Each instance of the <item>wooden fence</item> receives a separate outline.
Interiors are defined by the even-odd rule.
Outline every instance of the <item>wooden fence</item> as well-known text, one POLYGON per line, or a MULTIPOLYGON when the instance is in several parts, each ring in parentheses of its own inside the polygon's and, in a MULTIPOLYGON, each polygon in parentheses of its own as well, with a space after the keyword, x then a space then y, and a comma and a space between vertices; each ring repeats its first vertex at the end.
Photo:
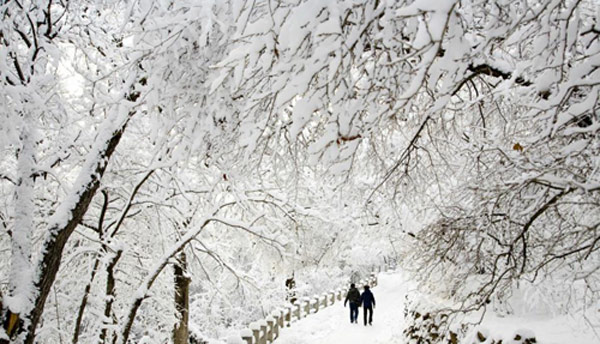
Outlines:
MULTIPOLYGON (((316 295, 310 298, 304 298, 282 309, 276 311, 266 318, 257 322, 250 324, 249 328, 241 332, 241 339, 237 338, 233 338, 228 342, 231 344, 264 344, 273 343, 279 336, 280 332, 283 328, 291 326, 291 323, 306 317, 311 314, 317 313, 319 310, 335 304, 336 302, 343 302, 349 287, 345 287, 334 291, 320 295, 316 295)), ((359 287, 367 284, 372 287, 377 286, 377 276, 374 271, 371 276, 356 283, 359 287)), ((388 265, 382 268, 387 271, 388 265)), ((383 270, 380 266, 378 271, 383 270)))

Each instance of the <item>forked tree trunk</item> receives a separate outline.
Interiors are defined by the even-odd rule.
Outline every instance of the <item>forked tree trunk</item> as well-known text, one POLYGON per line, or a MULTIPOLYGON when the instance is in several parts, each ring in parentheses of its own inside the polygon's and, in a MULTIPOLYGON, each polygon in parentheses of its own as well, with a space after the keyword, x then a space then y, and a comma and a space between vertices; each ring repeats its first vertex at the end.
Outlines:
MULTIPOLYGON (((54 218, 47 231, 48 235, 42 245, 42 253, 37 264, 37 274, 34 279, 33 284, 34 290, 32 294, 33 308, 25 314, 15 314, 3 309, 2 317, 4 330, 13 334, 17 337, 24 337, 24 343, 31 344, 35 343, 35 333, 42 316, 46 300, 58 272, 64 248, 69 238, 83 217, 100 184, 100 180, 114 151, 119 143, 128 121, 132 114, 131 112, 127 119, 109 136, 100 137, 95 144, 95 155, 90 153, 84 172, 89 172, 89 175, 83 175, 76 181, 77 185, 72 189, 72 197, 68 197, 58 208, 56 213, 65 214, 64 218, 54 218)), ((8 341, 0 339, 0 343, 7 343, 8 341)), ((15 338, 16 342, 21 340, 15 338)))
POLYGON ((100 184, 100 179, 104 173, 108 162, 119 142, 126 124, 126 122, 116 131, 115 131, 99 152, 97 159, 94 163, 94 167, 87 183, 81 186, 79 197, 68 213, 69 220, 64 224, 58 221, 48 231, 52 234, 44 241, 42 252, 46 253, 40 258, 39 275, 33 284, 37 293, 34 304, 35 305, 31 313, 27 315, 29 321, 29 325, 26 331, 25 344, 33 344, 35 339, 35 332, 42 315, 47 297, 56 277, 60 264, 64 248, 69 238, 83 217, 100 184))
POLYGON ((189 285, 191 280, 187 275, 187 267, 186 256, 183 250, 178 255, 177 262, 174 266, 174 279, 175 293, 174 297, 176 310, 179 321, 174 327, 173 332, 173 344, 188 344, 189 338, 189 329, 188 325, 189 315, 189 285))

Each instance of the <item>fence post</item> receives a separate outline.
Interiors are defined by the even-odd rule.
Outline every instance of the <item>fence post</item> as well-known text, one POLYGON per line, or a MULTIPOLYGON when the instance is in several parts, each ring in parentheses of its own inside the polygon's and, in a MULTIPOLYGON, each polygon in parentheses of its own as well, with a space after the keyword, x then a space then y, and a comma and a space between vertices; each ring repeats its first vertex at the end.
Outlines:
POLYGON ((287 326, 288 328, 291 324, 292 319, 293 309, 292 307, 288 306, 287 309, 285 316, 286 327, 287 326))
POLYGON ((274 317, 275 323, 273 330, 273 334, 274 338, 278 338, 279 336, 281 325, 281 321, 283 318, 283 313, 282 315, 280 311, 280 314, 274 317))
POLYGON ((273 318, 272 317, 268 317, 266 321, 267 321, 267 326, 265 340, 271 342, 272 342, 274 338, 275 326, 275 322, 273 318))
POLYGON ((309 298, 308 298, 304 300, 305 304, 304 309, 305 307, 305 317, 307 317, 310 313, 310 303, 311 303, 309 298))
POLYGON ((329 301, 330 305, 334 305, 335 303, 335 294, 332 290, 329 294, 329 301))
POLYGON ((257 344, 267 344, 267 327, 266 322, 262 322, 264 323, 260 324, 260 331, 262 334, 257 342, 257 344))
POLYGON ((279 328, 282 329, 283 329, 287 320, 289 323, 289 315, 291 310, 289 307, 281 311, 281 315, 279 318, 279 328))

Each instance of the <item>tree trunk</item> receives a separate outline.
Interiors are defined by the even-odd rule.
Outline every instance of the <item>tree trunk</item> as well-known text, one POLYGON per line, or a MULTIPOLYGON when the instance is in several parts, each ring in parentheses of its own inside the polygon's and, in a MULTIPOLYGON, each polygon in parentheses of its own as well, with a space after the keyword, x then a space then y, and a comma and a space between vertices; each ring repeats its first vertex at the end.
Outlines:
MULTIPOLYGON (((90 279, 84 290, 84 295, 81 302, 79 309, 74 331, 72 342, 74 344, 78 343, 78 338, 80 333, 81 325, 83 318, 89 295, 97 272, 100 264, 100 258, 97 256, 95 259, 90 279)), ((104 198, 103 205, 98 223, 97 231, 99 235, 99 240, 103 242, 104 225, 103 227, 104 220, 108 206, 109 200, 108 194, 106 190, 102 190, 101 192, 104 198)), ((103 244, 103 252, 107 251, 103 244)))
MULTIPOLYGON (((114 269, 123 252, 122 250, 118 250, 112 258, 106 269, 107 273, 106 290, 106 300, 104 316, 105 319, 112 319, 112 304, 114 303, 115 295, 114 291, 115 287, 114 269)), ((106 343, 106 339, 107 329, 105 325, 101 331, 100 338, 100 343, 106 343)))
POLYGON ((91 290, 92 284, 94 280, 99 266, 100 260, 96 258, 94 264, 90 279, 84 290, 84 294, 78 311, 78 315, 76 320, 74 332, 72 340, 73 344, 77 343, 79 336, 84 312, 87 305, 88 298, 91 290))
POLYGON ((176 310, 179 321, 174 327, 173 332, 173 344, 187 344, 189 340, 189 330, 188 326, 189 312, 189 285, 191 280, 187 275, 187 268, 186 255, 182 249, 177 258, 177 262, 174 266, 174 277, 175 293, 174 297, 176 310))

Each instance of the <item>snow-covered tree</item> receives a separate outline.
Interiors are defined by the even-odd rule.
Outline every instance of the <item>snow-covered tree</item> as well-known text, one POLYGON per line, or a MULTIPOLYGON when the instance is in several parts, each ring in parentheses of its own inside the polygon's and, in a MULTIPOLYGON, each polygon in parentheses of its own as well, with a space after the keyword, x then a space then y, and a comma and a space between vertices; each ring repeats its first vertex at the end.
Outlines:
POLYGON ((284 281, 293 274, 299 281, 299 292, 314 292, 302 283, 313 280, 328 288, 390 255, 406 257, 407 266, 421 270, 424 285, 458 302, 461 311, 485 307, 491 299, 503 299, 519 282, 552 283, 579 280, 593 293, 588 302, 598 301, 598 215, 599 168, 597 62, 599 50, 598 5, 590 0, 487 1, 459 0, 384 1, 380 0, 85 1, 74 3, 31 1, 0 1, 0 117, 0 260, 1 342, 35 342, 37 331, 50 341, 150 342, 185 341, 188 333, 217 338, 286 300, 284 281))
MULTIPOLYGON (((194 333, 218 336, 225 326, 240 326, 285 301, 284 281, 292 272, 308 280, 319 273, 308 270, 327 265, 333 273, 327 283, 332 287, 344 277, 335 263, 339 252, 346 252, 350 241, 343 233, 358 227, 353 205, 339 197, 344 193, 356 203, 355 193, 333 191, 318 167, 306 167, 304 157, 280 149, 286 133, 272 125, 271 144, 257 148, 247 131, 268 120, 268 116, 254 118, 253 124, 228 90, 220 86, 236 82, 213 69, 230 47, 231 26, 245 19, 238 14, 245 2, 82 2, 75 4, 6 1, 2 5, 2 50, 2 96, 6 106, 2 108, 2 209, 1 264, 2 342, 66 341, 135 342, 170 340, 174 326, 187 327, 194 333), (190 304, 195 314, 189 327, 174 294, 179 286, 176 275, 188 279, 193 293, 190 304), (232 304, 229 295, 237 295, 241 302, 232 304), (216 299, 222 308, 207 307, 216 299), (265 301, 264 292, 273 296, 265 301)), ((333 182, 344 187, 343 179, 333 182)))
POLYGON ((269 122, 248 131, 259 145, 270 138, 263 133, 272 126, 285 129, 292 145, 305 148, 305 152, 334 171, 350 174, 360 160, 363 171, 372 171, 373 193, 368 197, 367 206, 386 200, 408 204, 414 209, 426 209, 425 230, 406 237, 416 249, 414 256, 420 269, 437 270, 424 276, 453 282, 448 294, 463 302, 462 310, 484 307, 492 294, 498 296, 515 281, 535 281, 559 277, 563 280, 583 279, 597 300, 598 199, 598 156, 597 71, 594 60, 598 57, 597 3, 590 1, 303 1, 255 1, 241 9, 243 20, 232 39, 233 50, 220 65, 223 75, 239 82, 227 86, 245 106, 250 120, 270 112, 269 122))

